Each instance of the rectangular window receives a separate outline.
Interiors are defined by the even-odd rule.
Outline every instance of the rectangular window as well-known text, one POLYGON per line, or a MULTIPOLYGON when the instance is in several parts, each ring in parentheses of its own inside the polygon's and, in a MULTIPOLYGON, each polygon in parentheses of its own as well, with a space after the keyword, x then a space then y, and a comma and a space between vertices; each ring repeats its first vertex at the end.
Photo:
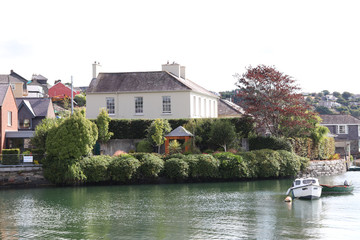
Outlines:
POLYGON ((10 111, 8 111, 8 126, 12 126, 12 112, 10 111))
POLYGON ((143 97, 135 97, 135 114, 143 114, 143 97))
POLYGON ((162 97, 163 103, 163 113, 171 113, 171 97, 169 96, 164 96, 162 97))
POLYGON ((113 97, 110 97, 106 98, 106 105, 107 111, 109 115, 111 114, 115 114, 115 104, 114 99, 113 97))
POLYGON ((30 128, 30 119, 20 119, 20 121, 19 128, 22 129, 26 129, 30 128))
POLYGON ((347 125, 338 125, 338 134, 347 134, 348 130, 347 132, 347 125))

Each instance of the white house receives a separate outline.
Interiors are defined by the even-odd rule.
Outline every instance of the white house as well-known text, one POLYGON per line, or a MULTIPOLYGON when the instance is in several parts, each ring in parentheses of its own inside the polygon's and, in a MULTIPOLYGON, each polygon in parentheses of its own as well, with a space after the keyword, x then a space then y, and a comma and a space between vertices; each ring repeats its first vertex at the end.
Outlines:
POLYGON ((93 78, 87 91, 86 113, 87 118, 94 119, 98 116, 101 108, 106 108, 111 118, 120 119, 149 119, 164 118, 168 119, 185 118, 218 118, 218 105, 219 97, 189 80, 185 78, 185 67, 176 63, 162 65, 162 71, 142 72, 104 73, 99 73, 97 78, 93 78))

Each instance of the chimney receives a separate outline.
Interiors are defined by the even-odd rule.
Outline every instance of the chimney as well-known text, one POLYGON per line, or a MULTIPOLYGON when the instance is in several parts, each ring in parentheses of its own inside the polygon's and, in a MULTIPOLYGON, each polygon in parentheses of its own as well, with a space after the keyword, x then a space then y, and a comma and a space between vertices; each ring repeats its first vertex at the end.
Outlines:
POLYGON ((185 68, 184 66, 180 66, 180 64, 174 62, 170 64, 169 63, 165 64, 162 65, 162 71, 166 71, 171 73, 177 77, 180 77, 185 79, 185 68))
POLYGON ((54 84, 61 83, 61 80, 56 80, 55 79, 54 84))
POLYGON ((92 77, 93 79, 97 77, 97 68, 96 70, 97 66, 101 66, 100 63, 95 61, 92 65, 92 69, 93 75, 92 73, 93 76, 92 77))

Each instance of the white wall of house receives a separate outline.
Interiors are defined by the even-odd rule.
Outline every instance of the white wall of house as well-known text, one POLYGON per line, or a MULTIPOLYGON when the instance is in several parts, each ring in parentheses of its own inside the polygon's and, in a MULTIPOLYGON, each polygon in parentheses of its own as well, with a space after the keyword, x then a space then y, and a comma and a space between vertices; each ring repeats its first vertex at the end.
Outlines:
POLYGON ((141 92, 137 93, 87 93, 86 114, 88 119, 95 119, 98 115, 101 109, 102 108, 106 108, 106 98, 114 98, 115 110, 114 114, 109 114, 110 118, 121 119, 150 119, 163 118, 167 119, 188 118, 203 118, 208 117, 217 118, 217 98, 192 92, 141 92), (171 98, 171 113, 163 113, 163 95, 171 98), (135 113, 135 99, 138 97, 142 97, 143 103, 143 113, 135 113))

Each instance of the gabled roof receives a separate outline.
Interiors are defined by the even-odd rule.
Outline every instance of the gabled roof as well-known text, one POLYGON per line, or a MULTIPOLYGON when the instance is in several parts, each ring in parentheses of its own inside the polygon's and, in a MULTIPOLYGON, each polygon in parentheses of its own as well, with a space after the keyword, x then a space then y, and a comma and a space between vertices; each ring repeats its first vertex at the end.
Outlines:
POLYGON ((220 99, 218 103, 218 115, 221 116, 219 115, 231 116, 242 115, 244 114, 244 110, 238 105, 234 103, 224 99, 220 99))
POLYGON ((2 106, 4 99, 8 89, 9 89, 10 85, 6 84, 0 84, 0 106, 2 106))
POLYGON ((103 93, 126 92, 144 92, 179 91, 193 91, 214 97, 218 97, 217 96, 205 89, 191 81, 187 79, 186 80, 178 77, 168 72, 164 71, 154 71, 152 72, 135 72, 113 73, 99 73, 98 77, 93 79, 90 84, 89 88, 87 89, 87 93, 103 93))
POLYGON ((323 125, 336 125, 340 124, 349 125, 360 125, 360 120, 350 115, 320 115, 323 121, 320 123, 323 125))
POLYGON ((19 110, 21 107, 21 106, 25 106, 33 116, 34 117, 36 116, 32 107, 29 101, 27 100, 23 100, 18 106, 17 104, 19 110))
POLYGON ((168 134, 167 133, 166 137, 179 137, 188 136, 192 136, 194 135, 187 130, 181 126, 179 126, 168 134))
POLYGON ((0 83, 10 84, 11 83, 25 83, 25 84, 29 81, 27 80, 12 70, 11 70, 10 74, 0 74, 0 83))
POLYGON ((30 106, 33 112, 36 117, 46 117, 48 113, 49 105, 53 103, 52 102, 50 98, 17 98, 16 101, 18 108, 19 109, 22 104, 26 104, 25 105, 28 106, 27 104, 30 104, 30 106))

